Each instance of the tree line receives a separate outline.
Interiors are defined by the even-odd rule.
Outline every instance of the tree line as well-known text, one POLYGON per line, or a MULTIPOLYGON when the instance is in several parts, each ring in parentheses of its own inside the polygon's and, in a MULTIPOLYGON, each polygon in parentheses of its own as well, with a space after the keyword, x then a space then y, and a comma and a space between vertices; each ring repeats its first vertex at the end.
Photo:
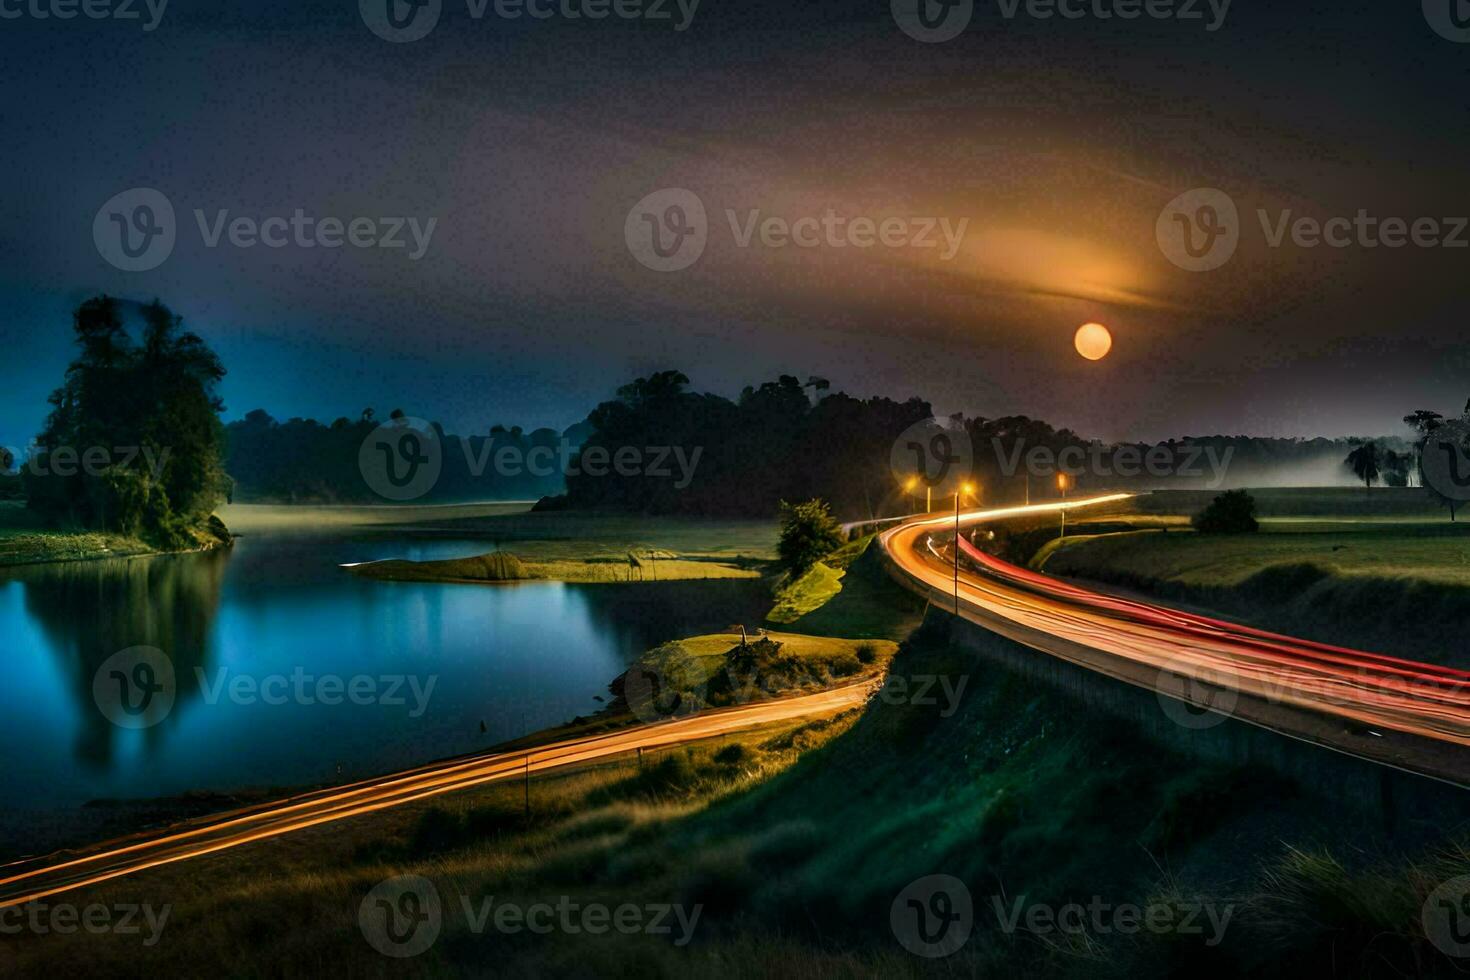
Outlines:
MULTIPOLYGON (((243 502, 278 503, 384 503, 363 475, 359 453, 364 443, 382 424, 406 417, 401 409, 395 409, 383 420, 369 407, 352 420, 342 416, 328 424, 297 416, 281 422, 259 408, 225 427, 227 449, 226 466, 233 480, 232 500, 243 502)), ((476 500, 534 500, 563 491, 562 462, 585 438, 585 424, 562 431, 543 427, 526 433, 520 426, 492 425, 485 435, 460 436, 446 432, 437 421, 430 425, 437 439, 441 470, 432 487, 415 503, 438 503, 476 500), (506 450, 510 453, 497 464, 497 453, 506 450)))
MULTIPOLYGON (((834 390, 824 378, 787 376, 745 387, 735 399, 692 390, 688 376, 672 369, 632 380, 567 431, 494 425, 484 434, 459 436, 431 422, 442 470, 420 502, 539 498, 541 507, 734 517, 770 517, 786 502, 824 500, 842 520, 864 520, 914 511, 924 503, 923 489, 894 465, 905 432, 934 420, 931 404, 920 398, 857 397, 834 390), (630 452, 645 465, 664 458, 671 447, 692 464, 683 470, 608 465, 630 452), (519 465, 502 467, 502 450, 519 465)), ((382 419, 371 409, 327 423, 301 417, 279 421, 260 408, 225 426, 217 388, 226 371, 209 347, 160 301, 139 305, 99 295, 76 308, 72 326, 79 352, 51 399, 52 410, 28 460, 10 460, 30 507, 56 523, 121 531, 172 545, 209 526, 210 513, 223 501, 382 503, 363 471, 363 447, 382 424, 403 420, 401 409, 382 419)), ((1303 474, 1296 485, 1325 482, 1305 474, 1321 465, 1340 476, 1344 463, 1364 483, 1406 484, 1421 467, 1425 440, 1450 419, 1422 410, 1404 418, 1415 439, 1275 439, 1221 435, 1145 443, 1107 444, 1020 414, 993 418, 953 416, 938 423, 963 438, 965 478, 976 482, 980 503, 1009 503, 1092 489, 1261 485, 1269 474, 1303 474), (1075 464, 1062 487, 1038 459, 1061 463, 1070 455, 1075 464), (1212 470, 1197 465, 1204 458, 1221 463, 1212 470)))

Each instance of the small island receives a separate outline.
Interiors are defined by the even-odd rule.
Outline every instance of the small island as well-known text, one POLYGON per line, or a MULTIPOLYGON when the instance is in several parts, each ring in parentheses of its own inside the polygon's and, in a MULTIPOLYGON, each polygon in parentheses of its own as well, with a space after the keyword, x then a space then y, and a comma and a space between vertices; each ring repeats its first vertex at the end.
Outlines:
POLYGON ((607 555, 578 559, 533 560, 502 551, 494 551, 472 557, 425 561, 393 559, 343 566, 354 574, 375 579, 395 581, 460 583, 508 583, 539 580, 579 583, 642 583, 707 579, 751 579, 761 577, 759 563, 740 558, 692 556, 682 556, 671 552, 650 550, 641 552, 630 551, 621 556, 607 555))

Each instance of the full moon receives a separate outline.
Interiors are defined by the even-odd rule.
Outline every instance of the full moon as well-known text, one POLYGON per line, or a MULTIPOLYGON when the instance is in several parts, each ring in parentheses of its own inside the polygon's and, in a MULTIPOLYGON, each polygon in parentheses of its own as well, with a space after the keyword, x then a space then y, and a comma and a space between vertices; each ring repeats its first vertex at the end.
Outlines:
POLYGON ((1094 361, 1102 359, 1110 352, 1112 345, 1112 337, 1108 329, 1101 324, 1093 322, 1084 324, 1076 331, 1074 342, 1077 350, 1083 357, 1094 361))

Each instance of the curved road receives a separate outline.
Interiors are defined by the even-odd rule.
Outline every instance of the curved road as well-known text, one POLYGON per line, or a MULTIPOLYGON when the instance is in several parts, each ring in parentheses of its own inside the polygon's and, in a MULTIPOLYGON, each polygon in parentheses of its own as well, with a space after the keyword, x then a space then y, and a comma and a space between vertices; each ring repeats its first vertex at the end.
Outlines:
MULTIPOLYGON (((977 550, 960 534, 959 611, 961 617, 1045 653, 1172 698, 1328 748, 1464 786, 1470 786, 1470 672, 1307 641, 1078 587, 1019 567, 977 550)), ((955 609, 953 558, 956 518, 951 515, 912 520, 881 534, 880 540, 898 580, 945 609, 955 609)), ((958 517, 961 530, 989 521, 1098 507, 1125 499, 1130 495, 1116 494, 1082 500, 967 512, 958 517)))
POLYGON ((865 703, 879 685, 877 680, 867 680, 809 695, 758 702, 625 729, 598 736, 571 739, 527 750, 485 753, 461 757, 378 778, 309 793, 99 844, 81 851, 57 853, 0 867, 0 909, 154 867, 208 854, 250 842, 479 785, 648 749, 710 738, 764 724, 835 713, 865 703))

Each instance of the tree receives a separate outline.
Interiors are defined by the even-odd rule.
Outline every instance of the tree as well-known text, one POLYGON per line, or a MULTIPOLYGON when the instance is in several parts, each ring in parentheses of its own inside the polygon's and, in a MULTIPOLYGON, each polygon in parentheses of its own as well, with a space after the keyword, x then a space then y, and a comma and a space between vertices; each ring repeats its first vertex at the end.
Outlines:
POLYGON ((215 391, 226 370, 199 336, 182 328, 182 320, 157 300, 140 307, 100 295, 81 304, 74 314, 73 329, 80 352, 49 399, 53 408, 37 440, 36 465, 26 469, 25 480, 28 506, 49 519, 135 535, 167 548, 188 543, 192 532, 202 530, 229 487, 222 463, 223 429, 218 416, 223 406, 215 391), (124 312, 142 322, 136 341, 125 327, 124 312))
POLYGON ((1457 419, 1447 420, 1435 426, 1419 445, 1421 482, 1427 493, 1449 509, 1451 522, 1455 521, 1458 508, 1464 503, 1470 478, 1466 461, 1470 459, 1470 413, 1457 419))
POLYGON ((781 502, 780 534, 777 551, 782 562, 793 575, 799 575, 843 544, 843 537, 840 527, 831 515, 828 504, 821 499, 812 499, 801 503, 792 504, 785 501, 781 502))
POLYGON ((1413 453, 1400 453, 1390 449, 1385 449, 1381 463, 1382 477, 1384 485, 1394 487, 1407 487, 1410 469, 1414 460, 1413 453))
POLYGON ((1344 466, 1352 470, 1358 478, 1364 482, 1365 489, 1369 489, 1374 481, 1378 480, 1381 474, 1381 459, 1379 449, 1376 442, 1368 441, 1353 449, 1343 461, 1344 466))
POLYGON ((1414 469, 1422 471, 1420 464, 1424 444, 1429 434, 1443 422, 1443 416, 1439 413, 1427 410, 1416 410, 1403 418, 1403 423, 1415 431, 1416 437, 1413 447, 1414 459, 1414 469))
POLYGON ((1215 497, 1211 504, 1193 518, 1192 524, 1200 533, 1215 533, 1224 534, 1257 532, 1259 525, 1255 518, 1255 499, 1243 490, 1232 490, 1215 497))

